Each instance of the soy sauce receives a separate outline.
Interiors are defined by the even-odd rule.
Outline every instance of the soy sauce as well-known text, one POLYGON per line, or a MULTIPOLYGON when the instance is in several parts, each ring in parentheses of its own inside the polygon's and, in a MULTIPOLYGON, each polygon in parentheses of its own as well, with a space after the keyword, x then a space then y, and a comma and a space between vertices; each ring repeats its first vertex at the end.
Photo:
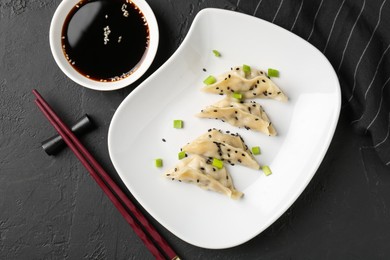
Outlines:
POLYGON ((147 52, 149 41, 149 30, 146 19, 143 14, 135 4, 128 0, 84 0, 75 5, 66 18, 62 31, 62 45, 64 54, 69 63, 81 74, 93 80, 106 82, 116 81, 125 78, 130 75, 140 66, 147 52))

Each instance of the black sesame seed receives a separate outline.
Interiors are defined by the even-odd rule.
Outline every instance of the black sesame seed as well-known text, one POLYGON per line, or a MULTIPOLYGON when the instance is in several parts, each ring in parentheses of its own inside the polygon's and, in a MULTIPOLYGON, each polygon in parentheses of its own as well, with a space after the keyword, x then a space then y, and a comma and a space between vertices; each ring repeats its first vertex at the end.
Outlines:
POLYGON ((226 177, 227 181, 229 178, 227 174, 226 177))
POLYGON ((183 181, 179 180, 177 181, 181 182, 183 181))
POLYGON ((216 87, 216 89, 219 89, 219 87, 216 87))
POLYGON ((207 71, 204 67, 203 70, 205 73, 207 71))
POLYGON ((230 90, 230 87, 228 85, 227 90, 230 90))
POLYGON ((272 92, 268 92, 268 95, 272 95, 272 92))
POLYGON ((259 84, 259 80, 257 80, 257 84, 259 84))
POLYGON ((253 93, 254 96, 256 96, 256 93, 253 93))
POLYGON ((213 169, 214 173, 216 170, 214 167, 213 169))
POLYGON ((226 78, 223 80, 227 80, 227 78, 226 78))
POLYGON ((236 68, 236 70, 240 70, 240 68, 236 68))
POLYGON ((166 141, 163 137, 162 140, 163 142, 167 142, 166 141))
POLYGON ((235 153, 238 153, 238 151, 235 151, 235 153))
POLYGON ((255 121, 258 121, 260 119, 256 118, 255 117, 255 121))
POLYGON ((175 173, 177 170, 177 168, 174 168, 175 173))
POLYGON ((214 110, 214 112, 217 112, 217 110, 214 110))
POLYGON ((219 93, 219 95, 223 95, 223 93, 219 93))
POLYGON ((278 95, 282 93, 280 92, 279 90, 277 93, 278 95))
POLYGON ((201 182, 199 181, 201 180, 197 179, 197 183, 201 182))
POLYGON ((239 118, 235 117, 236 120, 239 120, 237 119, 239 118))
POLYGON ((235 111, 235 115, 236 114, 239 112, 235 111))
POLYGON ((206 169, 203 167, 199 168, 203 171, 206 169))
POLYGON ((176 179, 174 178, 172 178, 172 181, 176 179))
POLYGON ((231 78, 231 75, 229 73, 228 78, 231 78))
POLYGON ((213 129, 208 129, 208 132, 211 132, 212 130, 213 129))
POLYGON ((245 154, 243 152, 242 155, 243 156, 245 157, 245 154))
POLYGON ((256 104, 253 104, 252 107, 256 107, 256 104))
POLYGON ((239 158, 238 161, 239 163, 243 163, 242 162, 239 158))
POLYGON ((266 82, 263 78, 262 81, 263 82, 265 83, 266 82))
POLYGON ((166 174, 166 176, 170 176, 172 174, 166 174))
POLYGON ((226 131, 227 134, 231 133, 229 132, 231 131, 226 131))
POLYGON ((212 136, 210 135, 207 136, 210 138, 212 138, 212 136))

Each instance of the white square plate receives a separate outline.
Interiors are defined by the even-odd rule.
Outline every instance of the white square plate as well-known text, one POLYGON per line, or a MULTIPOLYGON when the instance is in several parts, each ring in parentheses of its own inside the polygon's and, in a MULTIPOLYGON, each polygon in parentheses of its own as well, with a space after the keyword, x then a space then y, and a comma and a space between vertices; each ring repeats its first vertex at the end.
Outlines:
POLYGON ((127 97, 119 107, 112 119, 108 136, 109 153, 116 170, 131 193, 152 216, 175 235, 187 242, 200 247, 217 249, 235 246, 245 242, 259 234, 284 213, 298 197, 314 175, 328 148, 336 127, 340 111, 341 97, 338 79, 328 60, 310 44, 288 31, 266 21, 240 13, 216 9, 204 9, 198 13, 184 41, 171 58, 127 97), (194 185, 169 180, 162 176, 164 171, 177 163, 177 153, 182 146, 213 127, 240 133, 248 146, 261 146, 262 154, 256 157, 260 164, 268 164, 274 173, 266 177, 262 172, 239 166, 227 166, 237 189, 245 193, 241 200, 236 201, 222 195, 201 189, 194 185), (289 102, 283 103, 273 100, 256 99, 265 109, 278 132, 278 136, 270 137, 260 133, 236 128, 220 121, 197 118, 193 116, 204 107, 220 100, 221 96, 201 92, 202 82, 208 75, 218 75, 237 65, 247 64, 260 69, 275 68, 280 71, 280 77, 272 79, 289 97, 289 102), (173 119, 184 119, 184 129, 173 129, 173 119), (154 158, 162 158, 165 166, 161 169, 154 166, 154 158), (215 57, 212 52, 213 48, 221 52, 222 57, 215 57))

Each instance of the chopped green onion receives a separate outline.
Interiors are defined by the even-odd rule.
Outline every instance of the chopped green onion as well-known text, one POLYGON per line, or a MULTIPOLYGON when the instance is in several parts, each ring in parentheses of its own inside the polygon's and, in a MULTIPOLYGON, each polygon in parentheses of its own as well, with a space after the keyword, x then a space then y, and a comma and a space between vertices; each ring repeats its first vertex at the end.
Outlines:
POLYGON ((160 158, 156 159, 155 160, 155 165, 157 168, 161 168, 163 165, 163 160, 160 158))
POLYGON ((260 155, 261 153, 261 151, 259 146, 254 146, 256 147, 252 147, 252 153, 255 155, 260 155))
POLYGON ((183 128, 183 121, 181 120, 174 120, 173 122, 173 126, 174 128, 179 129, 183 128))
POLYGON ((216 78, 213 76, 211 75, 207 77, 203 82, 204 84, 209 85, 214 84, 216 82, 216 78))
POLYGON ((243 66, 243 70, 245 73, 246 74, 252 73, 251 72, 251 67, 247 65, 244 64, 243 66))
POLYGON ((178 153, 178 159, 180 160, 186 157, 186 152, 184 151, 182 151, 178 153))
POLYGON ((220 52, 216 50, 212 50, 212 51, 216 57, 220 57, 221 56, 220 52))
POLYGON ((214 158, 213 157, 212 165, 219 169, 222 169, 223 167, 223 162, 221 160, 214 158))
POLYGON ((235 98, 241 100, 242 98, 242 94, 240 93, 235 92, 234 94, 233 92, 233 98, 235 98))
POLYGON ((270 166, 265 165, 261 167, 263 168, 262 169, 265 175, 267 176, 272 174, 272 172, 270 168, 268 167, 270 166))
POLYGON ((271 77, 279 77, 279 71, 275 69, 269 68, 268 71, 268 76, 271 77))

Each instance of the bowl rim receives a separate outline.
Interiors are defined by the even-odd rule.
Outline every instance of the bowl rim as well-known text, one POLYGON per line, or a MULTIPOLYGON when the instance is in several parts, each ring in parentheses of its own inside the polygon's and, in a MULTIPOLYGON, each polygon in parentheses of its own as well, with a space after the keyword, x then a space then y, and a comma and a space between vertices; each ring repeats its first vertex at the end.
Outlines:
POLYGON ((61 35, 64 22, 70 11, 81 0, 63 0, 59 5, 56 10, 51 21, 49 34, 50 48, 55 61, 65 75, 76 83, 87 88, 102 91, 110 91, 120 89, 128 86, 140 78, 146 72, 153 62, 157 52, 159 41, 159 30, 157 20, 151 8, 145 0, 131 0, 131 2, 137 6, 145 16, 149 29, 149 45, 143 60, 138 68, 130 75, 123 79, 117 81, 113 81, 102 82, 90 79, 80 73, 69 64, 62 50, 61 35))

